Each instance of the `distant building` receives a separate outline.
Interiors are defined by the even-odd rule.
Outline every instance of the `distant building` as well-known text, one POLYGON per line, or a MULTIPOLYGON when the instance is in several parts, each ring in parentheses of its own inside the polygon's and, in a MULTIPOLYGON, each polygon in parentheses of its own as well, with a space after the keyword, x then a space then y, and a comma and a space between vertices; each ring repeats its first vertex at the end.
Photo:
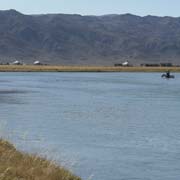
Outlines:
POLYGON ((127 61, 126 61, 122 63, 122 66, 129 66, 129 62, 127 61))
POLYGON ((36 61, 32 64, 37 65, 42 65, 42 63, 40 61, 36 61))
POLYGON ((122 63, 118 64, 114 64, 115 67, 122 66, 122 63))
POLYGON ((163 67, 172 67, 174 65, 171 63, 160 63, 160 66, 163 67))
POLYGON ((113 65, 117 67, 118 66, 124 66, 122 67, 130 66, 129 62, 127 61, 126 61, 122 63, 115 64, 113 65))
POLYGON ((13 62, 12 65, 22 65, 22 63, 17 60, 13 62))
POLYGON ((159 64, 151 64, 145 63, 147 64, 141 64, 141 66, 150 67, 159 67, 161 65, 159 64))

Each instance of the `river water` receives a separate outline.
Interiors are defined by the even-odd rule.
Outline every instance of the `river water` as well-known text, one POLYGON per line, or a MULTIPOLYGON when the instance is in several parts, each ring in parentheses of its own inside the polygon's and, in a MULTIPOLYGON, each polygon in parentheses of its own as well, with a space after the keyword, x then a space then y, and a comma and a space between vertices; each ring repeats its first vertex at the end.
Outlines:
POLYGON ((175 74, 176 78, 170 80, 162 79, 160 73, 0 73, 0 135, 8 139, 16 145, 18 149, 28 152, 37 153, 55 161, 70 169, 76 174, 80 176, 84 179, 101 180, 176 180, 180 179, 180 74, 175 74))

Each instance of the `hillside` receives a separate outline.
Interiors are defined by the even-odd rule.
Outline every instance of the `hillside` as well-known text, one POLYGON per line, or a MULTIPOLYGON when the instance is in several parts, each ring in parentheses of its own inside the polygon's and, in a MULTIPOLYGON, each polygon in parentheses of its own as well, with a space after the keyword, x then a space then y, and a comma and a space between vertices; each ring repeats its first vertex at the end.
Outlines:
POLYGON ((180 18, 147 16, 142 17, 129 14, 119 15, 88 16, 61 14, 31 15, 25 15, 13 10, 9 10, 5 11, 0 11, 0 62, 3 63, 10 62, 17 59, 26 63, 29 64, 36 60, 40 60, 41 62, 50 64, 79 65, 111 65, 128 60, 133 64, 146 63, 171 62, 175 64, 180 64, 180 18))

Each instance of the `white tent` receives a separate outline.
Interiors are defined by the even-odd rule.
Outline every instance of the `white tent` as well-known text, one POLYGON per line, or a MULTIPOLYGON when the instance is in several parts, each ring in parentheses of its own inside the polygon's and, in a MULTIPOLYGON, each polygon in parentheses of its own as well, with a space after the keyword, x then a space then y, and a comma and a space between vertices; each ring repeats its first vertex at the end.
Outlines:
POLYGON ((40 61, 36 61, 32 64, 37 65, 41 65, 40 61))
POLYGON ((130 62, 126 61, 122 63, 122 66, 128 66, 130 64, 128 63, 130 62))
POLYGON ((17 60, 12 63, 14 65, 21 65, 21 63, 17 60))

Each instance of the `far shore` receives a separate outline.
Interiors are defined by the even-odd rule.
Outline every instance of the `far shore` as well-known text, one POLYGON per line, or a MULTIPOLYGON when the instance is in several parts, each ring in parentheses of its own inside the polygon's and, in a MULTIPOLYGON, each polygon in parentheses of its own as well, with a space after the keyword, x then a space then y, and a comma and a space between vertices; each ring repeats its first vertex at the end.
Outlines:
POLYGON ((138 66, 128 67, 124 67, 118 66, 120 67, 110 66, 70 66, 52 65, 0 65, 0 72, 164 72, 170 70, 168 71, 175 72, 180 72, 180 67, 144 67, 138 66))

